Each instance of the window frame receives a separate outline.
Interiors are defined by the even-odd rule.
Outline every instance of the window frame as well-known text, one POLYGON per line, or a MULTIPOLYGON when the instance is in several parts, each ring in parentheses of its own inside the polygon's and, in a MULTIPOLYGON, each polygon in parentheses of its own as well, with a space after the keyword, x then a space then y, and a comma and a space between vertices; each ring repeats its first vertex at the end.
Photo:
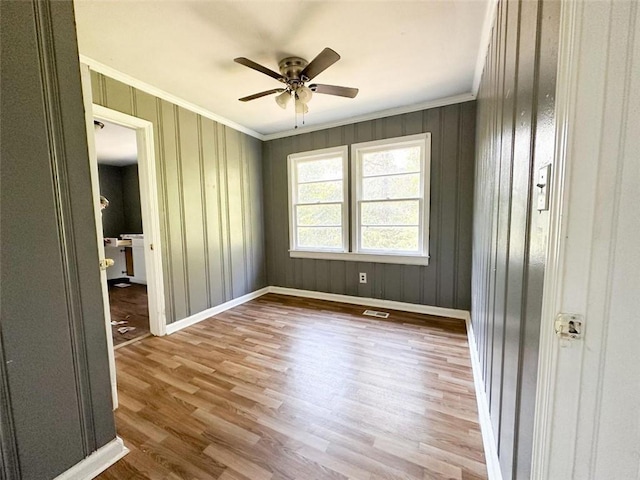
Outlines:
POLYGON ((348 145, 340 146, 311 151, 295 153, 288 155, 288 199, 289 221, 289 234, 290 252, 313 253, 324 253, 343 254, 349 251, 349 188, 348 145), (297 245, 297 223, 296 206, 301 205, 315 205, 313 204, 300 203, 297 201, 298 193, 297 164, 304 162, 312 162, 332 158, 338 156, 342 158, 343 201, 330 203, 341 203, 342 235, 342 246, 338 248, 301 247, 297 245))
POLYGON ((429 258, 429 234, 430 184, 430 133, 419 134, 359 143, 351 145, 351 183, 352 187, 351 210, 351 236, 352 252, 358 254, 376 256, 429 258), (360 207, 362 203, 367 201, 362 199, 362 156, 367 153, 416 146, 420 147, 420 197, 401 199, 388 199, 393 201, 417 200, 419 205, 418 250, 414 252, 410 252, 399 250, 382 250, 366 249, 361 246, 361 236, 360 207))
POLYGON ((430 202, 431 132, 410 135, 348 145, 290 154, 287 158, 289 227, 289 257, 296 258, 334 260, 427 266, 429 262, 430 202), (357 168, 358 160, 357 150, 363 151, 368 148, 393 147, 404 145, 421 145, 421 184, 422 196, 420 217, 422 221, 420 231, 420 251, 416 253, 401 251, 390 253, 386 251, 357 251, 360 236, 357 203, 359 197, 357 168), (296 245, 297 241, 295 217, 295 208, 297 204, 297 170, 293 168, 296 163, 304 159, 320 159, 337 154, 341 154, 343 161, 343 187, 342 228, 343 244, 342 249, 301 248, 296 245))

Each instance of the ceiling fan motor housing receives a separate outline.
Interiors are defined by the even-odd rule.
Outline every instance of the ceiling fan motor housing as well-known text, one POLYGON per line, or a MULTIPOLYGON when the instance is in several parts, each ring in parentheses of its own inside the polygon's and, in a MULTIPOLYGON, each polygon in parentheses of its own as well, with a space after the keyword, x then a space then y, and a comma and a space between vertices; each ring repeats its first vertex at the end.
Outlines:
POLYGON ((280 72, 287 80, 289 84, 294 83, 304 83, 305 79, 301 78, 300 74, 308 64, 308 61, 302 58, 298 57, 288 57, 283 59, 279 63, 279 68, 280 72))

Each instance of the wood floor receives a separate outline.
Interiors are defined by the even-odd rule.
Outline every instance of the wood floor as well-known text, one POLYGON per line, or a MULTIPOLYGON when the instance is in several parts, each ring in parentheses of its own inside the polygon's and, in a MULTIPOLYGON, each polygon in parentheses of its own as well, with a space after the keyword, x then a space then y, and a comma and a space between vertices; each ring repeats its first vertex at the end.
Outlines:
POLYGON ((120 407, 116 413, 118 433, 132 452, 102 474, 99 479, 216 479, 223 480, 410 479, 487 479, 464 321, 393 312, 388 320, 361 316, 362 307, 269 294, 167 337, 150 337, 116 350, 120 407))
POLYGON ((148 300, 146 285, 131 283, 129 287, 123 288, 117 287, 113 285, 109 285, 109 299, 111 318, 111 322, 126 322, 112 326, 112 333, 114 346, 117 346, 142 336, 149 335, 149 329, 148 300), (123 327, 133 327, 135 329, 122 333, 117 330, 123 327))

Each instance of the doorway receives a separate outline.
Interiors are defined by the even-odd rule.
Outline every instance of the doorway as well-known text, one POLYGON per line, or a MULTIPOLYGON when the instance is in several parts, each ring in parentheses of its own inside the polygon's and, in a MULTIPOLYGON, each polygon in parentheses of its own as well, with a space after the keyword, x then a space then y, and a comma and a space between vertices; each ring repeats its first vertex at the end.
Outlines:
POLYGON ((105 257, 114 263, 106 270, 111 318, 111 332, 114 348, 118 348, 150 335, 146 271, 144 252, 144 233, 141 210, 136 130, 131 128, 95 118, 94 122, 95 146, 97 158, 105 257))
MULTIPOLYGON (((119 128, 119 135, 130 143, 135 143, 135 153, 137 172, 137 178, 133 175, 127 179, 123 179, 123 184, 136 182, 138 192, 123 195, 122 201, 139 200, 139 219, 134 212, 129 213, 131 224, 119 229, 141 230, 141 233, 127 232, 115 237, 106 237, 103 233, 106 217, 102 212, 107 212, 111 205, 103 210, 98 206, 100 213, 97 219, 97 240, 101 258, 113 260, 113 265, 102 270, 102 280, 112 379, 114 407, 117 407, 117 393, 114 346, 123 345, 137 339, 137 331, 144 325, 152 335, 160 336, 166 334, 166 327, 158 202, 156 186, 155 159, 153 144, 153 127, 151 122, 97 105, 92 105, 93 121, 99 122, 112 129, 119 128), (135 142, 129 136, 134 133, 135 142), (121 286, 128 283, 133 285, 127 287, 121 286)), ((94 191, 101 192, 100 165, 96 148, 92 157, 92 171, 94 191)), ((98 148, 98 134, 94 123, 92 139, 98 148)), ((95 193, 95 197, 99 203, 102 193, 95 193)), ((132 191, 136 190, 132 186, 124 187, 132 191)), ((107 145, 114 143, 107 138, 107 145)), ((118 228, 109 231, 117 233, 118 228)))
MULTIPOLYGON (((103 235, 100 193, 99 170, 95 146, 95 132, 94 121, 107 122, 135 131, 139 187, 140 210, 143 236, 137 239, 138 258, 143 258, 146 283, 149 332, 154 336, 166 335, 166 322, 162 260, 162 254, 155 160, 153 124, 149 121, 100 106, 92 104, 92 95, 90 73, 88 66, 83 64, 81 68, 82 87, 84 100, 93 195, 96 224, 96 241, 100 264, 100 274, 102 287, 107 348, 109 359, 113 406, 115 410, 118 405, 116 374, 116 368, 109 299, 109 283, 107 278, 108 262, 105 253, 105 240, 103 235)), ((132 256, 135 239, 131 238, 132 256)))

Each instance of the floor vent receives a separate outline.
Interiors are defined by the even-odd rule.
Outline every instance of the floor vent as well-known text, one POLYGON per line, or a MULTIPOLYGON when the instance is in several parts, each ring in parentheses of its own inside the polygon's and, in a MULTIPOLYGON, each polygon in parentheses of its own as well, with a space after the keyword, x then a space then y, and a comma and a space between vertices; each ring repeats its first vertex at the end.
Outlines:
POLYGON ((363 315, 371 316, 379 318, 387 318, 389 317, 389 313, 371 310, 364 310, 363 315))

